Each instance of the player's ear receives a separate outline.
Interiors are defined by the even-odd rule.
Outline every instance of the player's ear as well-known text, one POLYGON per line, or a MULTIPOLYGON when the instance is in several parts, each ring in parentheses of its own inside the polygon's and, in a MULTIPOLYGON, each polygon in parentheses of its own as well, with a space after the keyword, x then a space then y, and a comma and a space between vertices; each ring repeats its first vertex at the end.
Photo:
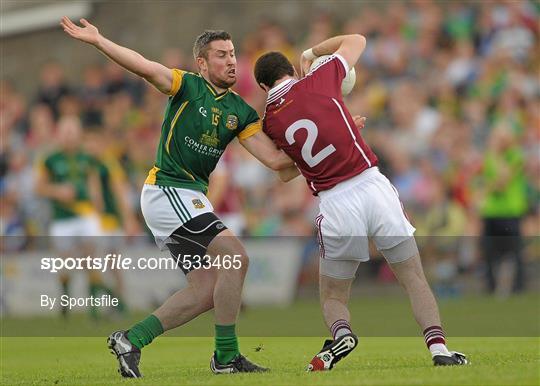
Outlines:
POLYGON ((200 56, 196 58, 196 62, 199 70, 200 72, 207 71, 208 67, 207 68, 207 63, 205 59, 202 57, 200 56))
POLYGON ((263 83, 259 83, 259 85, 265 92, 269 92, 270 88, 264 84, 263 83))

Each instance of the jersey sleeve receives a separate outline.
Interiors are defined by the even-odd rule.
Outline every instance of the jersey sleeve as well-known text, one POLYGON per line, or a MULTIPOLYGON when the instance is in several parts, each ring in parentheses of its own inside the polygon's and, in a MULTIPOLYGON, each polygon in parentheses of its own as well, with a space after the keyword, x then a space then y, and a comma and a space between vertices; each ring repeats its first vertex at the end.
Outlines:
POLYGON ((185 71, 178 69, 172 69, 172 84, 171 89, 169 93, 170 96, 175 96, 182 88, 184 82, 183 82, 186 71, 185 71))
POLYGON ((245 139, 255 134, 262 129, 261 121, 256 111, 252 108, 246 104, 247 112, 243 120, 243 122, 238 131, 237 137, 241 140, 245 139))
POLYGON ((338 54, 331 55, 306 75, 307 86, 320 93, 332 96, 342 97, 341 88, 342 82, 349 70, 349 66, 346 60, 338 54))

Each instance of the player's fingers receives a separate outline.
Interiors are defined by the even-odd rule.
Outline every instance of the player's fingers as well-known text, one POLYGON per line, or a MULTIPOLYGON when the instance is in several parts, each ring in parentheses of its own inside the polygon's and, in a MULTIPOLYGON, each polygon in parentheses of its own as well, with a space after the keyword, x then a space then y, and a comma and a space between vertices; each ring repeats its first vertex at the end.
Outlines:
POLYGON ((69 26, 62 22, 61 21, 61 26, 66 33, 70 33, 72 30, 69 26))
POLYGON ((71 26, 66 24, 62 24, 62 26, 65 32, 66 32, 73 36, 73 34, 77 32, 76 28, 75 28, 71 26))
POLYGON ((300 65, 301 75, 302 77, 306 75, 309 68, 309 64, 306 59, 302 54, 300 60, 300 65))
POLYGON ((72 35, 78 31, 79 27, 78 27, 71 22, 64 22, 62 25, 65 31, 68 32, 72 35))
POLYGON ((65 32, 72 37, 76 38, 77 37, 73 31, 72 33, 72 31, 65 28, 64 27, 64 32, 65 32))
POLYGON ((90 25, 90 24, 86 19, 82 18, 81 17, 80 21, 83 26, 85 26, 85 27, 90 25))
POLYGON ((60 22, 60 25, 63 26, 61 27, 65 29, 69 27, 68 26, 65 20, 63 18, 60 22))
POLYGON ((61 24, 61 26, 65 29, 70 29, 70 30, 74 28, 70 25, 64 20, 62 20, 60 24, 61 24))
POLYGON ((358 129, 359 128, 364 128, 365 125, 366 117, 356 116, 353 117, 354 122, 358 129))
POLYGON ((62 20, 65 24, 67 26, 73 28, 77 26, 66 16, 64 16, 62 20))

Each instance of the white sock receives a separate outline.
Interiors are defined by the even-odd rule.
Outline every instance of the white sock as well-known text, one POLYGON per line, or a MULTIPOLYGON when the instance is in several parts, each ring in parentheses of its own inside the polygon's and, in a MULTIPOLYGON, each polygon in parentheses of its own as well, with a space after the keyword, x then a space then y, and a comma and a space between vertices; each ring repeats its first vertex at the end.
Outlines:
POLYGON ((445 344, 439 343, 435 343, 430 345, 429 349, 432 355, 432 356, 439 355, 445 355, 450 356, 451 354, 448 350, 445 344))
POLYGON ((335 340, 344 335, 351 333, 351 328, 349 322, 343 319, 339 319, 332 324, 330 328, 331 333, 334 340, 335 340))
POLYGON ((336 331, 335 335, 335 339, 337 339, 342 336, 347 334, 351 333, 351 331, 350 329, 345 327, 346 328, 340 328, 336 331))

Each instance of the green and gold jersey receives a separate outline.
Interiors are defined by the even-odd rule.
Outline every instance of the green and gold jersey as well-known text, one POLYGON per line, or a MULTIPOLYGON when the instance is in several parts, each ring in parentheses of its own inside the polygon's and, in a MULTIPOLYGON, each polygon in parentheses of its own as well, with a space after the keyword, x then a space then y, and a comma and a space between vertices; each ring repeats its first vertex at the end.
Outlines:
POLYGON ((97 170, 100 180, 103 203, 103 211, 101 214, 101 224, 103 229, 107 231, 115 230, 119 228, 121 223, 121 217, 116 198, 113 189, 113 181, 118 182, 122 184, 126 184, 127 178, 123 169, 118 160, 112 156, 106 155, 97 160, 97 170))
POLYGON ((49 182, 55 184, 70 184, 74 187, 76 194, 75 202, 68 204, 55 200, 51 200, 53 213, 53 220, 64 219, 85 215, 94 211, 93 207, 90 200, 88 180, 90 172, 95 166, 95 160, 87 154, 81 151, 70 154, 59 151, 51 154, 38 164, 38 173, 46 173, 49 182))
POLYGON ((149 184, 169 186, 207 192, 209 175, 213 170, 228 144, 237 136, 241 139, 247 138, 262 129, 258 114, 237 94, 230 89, 220 94, 201 75, 173 69, 173 84, 162 127, 155 166, 151 169, 145 183, 149 184))

